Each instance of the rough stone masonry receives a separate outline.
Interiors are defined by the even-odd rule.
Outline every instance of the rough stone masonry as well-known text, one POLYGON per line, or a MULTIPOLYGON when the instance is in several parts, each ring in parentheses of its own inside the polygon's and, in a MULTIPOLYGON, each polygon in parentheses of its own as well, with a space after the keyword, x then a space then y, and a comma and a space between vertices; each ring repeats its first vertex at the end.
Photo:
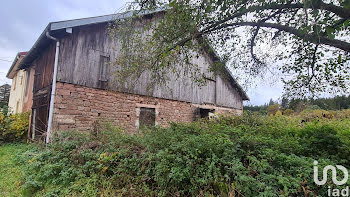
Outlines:
POLYGON ((186 102, 164 99, 145 96, 98 89, 65 83, 58 82, 56 88, 56 92, 54 108, 54 120, 53 125, 55 131, 62 130, 72 130, 87 131, 92 129, 95 120, 110 121, 129 132, 133 133, 137 131, 139 127, 140 108, 151 108, 155 109, 155 125, 169 126, 169 122, 190 122, 194 120, 197 108, 214 109, 218 113, 232 113, 241 114, 243 110, 239 110, 228 108, 219 107, 212 105, 199 105, 186 102))

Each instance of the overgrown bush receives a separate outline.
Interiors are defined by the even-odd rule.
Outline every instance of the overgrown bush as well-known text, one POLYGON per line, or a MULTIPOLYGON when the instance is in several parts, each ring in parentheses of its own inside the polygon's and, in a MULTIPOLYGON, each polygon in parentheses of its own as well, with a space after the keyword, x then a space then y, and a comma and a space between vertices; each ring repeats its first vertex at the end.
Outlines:
POLYGON ((9 142, 20 141, 24 139, 28 130, 29 122, 29 113, 22 113, 12 114, 8 115, 1 112, 0 113, 0 143, 3 142, 9 142))
POLYGON ((350 122, 346 120, 321 121, 314 119, 301 123, 302 117, 273 116, 272 117, 246 113, 242 116, 234 117, 224 117, 214 120, 203 120, 189 124, 173 124, 168 128, 153 128, 145 131, 141 134, 132 136, 125 134, 119 129, 107 126, 103 131, 92 134, 73 132, 62 132, 57 135, 52 143, 45 149, 33 150, 20 157, 21 161, 27 165, 24 187, 24 195, 53 196, 317 196, 325 196, 328 188, 315 185, 313 179, 313 161, 317 160, 320 166, 340 164, 350 168, 349 146, 350 132, 350 122))
POLYGON ((306 109, 299 114, 299 116, 305 120, 322 119, 330 119, 328 120, 335 119, 349 119, 350 117, 350 109, 340 110, 336 111, 328 110, 330 111, 319 109, 306 109))
POLYGON ((283 115, 290 116, 294 114, 294 110, 290 109, 286 109, 283 113, 283 115))

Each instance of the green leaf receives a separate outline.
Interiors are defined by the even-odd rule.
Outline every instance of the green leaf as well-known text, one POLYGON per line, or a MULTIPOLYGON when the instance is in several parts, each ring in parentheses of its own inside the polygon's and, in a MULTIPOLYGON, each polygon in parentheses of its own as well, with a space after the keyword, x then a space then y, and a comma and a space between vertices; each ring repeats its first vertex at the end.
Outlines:
POLYGON ((342 55, 340 53, 338 56, 338 63, 341 63, 342 57, 342 55))
POLYGON ((174 7, 175 5, 175 1, 170 1, 169 5, 170 7, 174 7))
POLYGON ((335 33, 335 29, 331 27, 326 27, 326 31, 327 35, 329 38, 334 39, 335 38, 334 31, 335 33))

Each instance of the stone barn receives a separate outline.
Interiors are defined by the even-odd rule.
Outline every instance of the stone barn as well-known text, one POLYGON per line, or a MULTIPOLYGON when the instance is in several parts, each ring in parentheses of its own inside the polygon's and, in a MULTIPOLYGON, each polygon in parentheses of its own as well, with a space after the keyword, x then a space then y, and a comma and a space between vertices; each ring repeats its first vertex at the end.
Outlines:
MULTIPOLYGON (((53 132, 59 130, 78 130, 83 131, 92 129, 95 120, 110 120, 130 132, 136 132, 142 125, 166 125, 170 122, 189 122, 201 117, 205 117, 212 112, 241 114, 243 109, 243 100, 248 100, 247 95, 228 70, 225 71, 227 75, 214 75, 204 86, 200 87, 188 78, 170 79, 170 87, 158 87, 151 92, 146 90, 149 78, 147 73, 143 74, 133 89, 123 90, 114 82, 111 67, 109 62, 119 56, 117 42, 109 37, 107 27, 110 22, 129 15, 125 13, 49 23, 28 53, 21 62, 19 69, 34 69, 33 99, 31 125, 31 137, 48 141, 53 132)), ((215 55, 205 51, 195 60, 203 72, 208 72, 209 66, 219 60, 215 55)), ((143 15, 149 20, 161 14, 161 12, 154 12, 143 15)))

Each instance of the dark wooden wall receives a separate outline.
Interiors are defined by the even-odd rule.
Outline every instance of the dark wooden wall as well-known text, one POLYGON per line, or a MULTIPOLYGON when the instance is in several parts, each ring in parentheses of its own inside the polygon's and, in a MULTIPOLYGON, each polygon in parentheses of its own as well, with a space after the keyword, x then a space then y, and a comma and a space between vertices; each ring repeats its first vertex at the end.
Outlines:
POLYGON ((32 135, 34 131, 35 140, 40 140, 44 141, 45 139, 47 127, 49 109, 50 97, 53 76, 55 55, 56 48, 56 42, 52 41, 43 53, 33 62, 33 66, 35 70, 34 79, 33 92, 33 96, 32 115, 33 115, 31 124, 32 128, 31 129, 32 135))
POLYGON ((55 51, 56 43, 52 42, 43 53, 43 54, 36 59, 33 63, 33 65, 35 68, 35 74, 34 85, 33 89, 34 93, 44 88, 46 88, 52 84, 53 71, 54 69, 55 51))
MULTIPOLYGON (((119 46, 108 37, 107 30, 107 24, 92 25, 73 28, 73 33, 61 39, 61 43, 58 70, 57 81, 81 85, 94 88, 102 88, 99 78, 100 68, 100 56, 109 56, 112 62, 118 55, 119 46)), ((152 92, 147 91, 147 85, 150 80, 150 74, 143 73, 133 89, 124 91, 137 94, 182 101, 190 102, 198 104, 216 104, 220 106, 242 109, 242 99, 235 88, 229 82, 218 76, 212 78, 217 78, 216 81, 208 81, 207 85, 203 87, 199 87, 187 77, 182 77, 179 79, 172 78, 166 86, 158 87, 152 92)), ((212 60, 204 54, 193 61, 201 67, 201 71, 209 75, 213 75, 207 71, 212 60)), ((121 87, 117 83, 113 82, 113 75, 109 75, 106 88, 112 90, 121 91, 121 87)), ((110 68, 112 71, 114 68, 110 68)))

